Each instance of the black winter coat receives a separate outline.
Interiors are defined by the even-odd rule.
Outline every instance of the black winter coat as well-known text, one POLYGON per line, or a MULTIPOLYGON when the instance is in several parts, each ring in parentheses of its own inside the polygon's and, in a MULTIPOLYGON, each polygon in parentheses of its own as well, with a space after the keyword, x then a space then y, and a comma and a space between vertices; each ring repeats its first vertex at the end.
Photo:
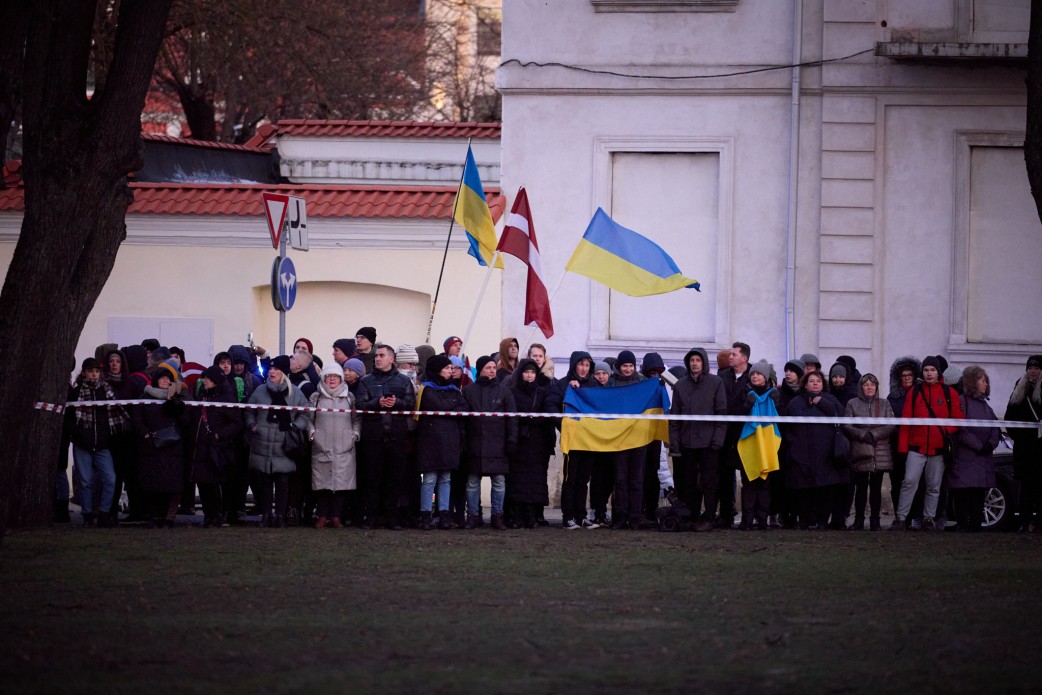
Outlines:
MULTIPOLYGON (((794 424, 785 423, 782 438, 788 442, 789 452, 788 462, 784 472, 786 486, 793 489, 802 489, 849 483, 849 472, 846 467, 838 468, 833 464, 834 439, 836 435, 836 426, 829 424, 794 424)), ((811 405, 805 393, 791 400, 784 414, 795 417, 840 417, 844 409, 833 396, 823 392, 818 405, 811 405)))
MULTIPOLYGON (((549 504, 547 484, 548 463, 555 450, 556 436, 551 418, 519 418, 518 423, 518 442, 514 451, 509 457, 509 482, 507 490, 509 501, 526 504, 549 504)), ((538 384, 538 379, 536 383, 515 382, 511 389, 518 412, 543 412, 545 405, 546 389, 538 384)))
MULTIPOLYGON (((465 418, 453 416, 436 416, 424 415, 419 417, 416 433, 418 472, 454 471, 459 467, 465 443, 465 418)), ((421 392, 419 409, 427 411, 465 411, 469 408, 463 395, 458 389, 442 390, 425 385, 421 392)))
MULTIPOLYGON (((515 448, 518 440, 518 426, 515 418, 489 417, 469 417, 466 426, 466 455, 468 475, 496 475, 509 473, 508 452, 515 448)), ((476 382, 465 387, 462 393, 471 412, 515 412, 516 406, 513 394, 505 385, 480 377, 476 382)))
MULTIPOLYGON (((157 400, 157 405, 135 405, 131 412, 131 419, 139 439, 139 468, 138 479, 142 489, 148 492, 163 494, 181 493, 184 485, 185 459, 185 438, 183 422, 185 407, 184 401, 180 397, 162 401, 157 400), (172 426, 181 433, 181 442, 159 450, 153 445, 152 433, 172 426)), ((154 398, 146 388, 145 398, 154 398)))
POLYGON ((399 372, 395 366, 388 371, 367 373, 360 381, 356 397, 356 408, 361 410, 386 411, 384 415, 363 415, 361 441, 404 441, 408 434, 408 416, 391 415, 392 412, 411 411, 415 406, 415 389, 411 380, 399 372), (393 395, 397 398, 394 405, 391 409, 383 408, 379 402, 381 397, 393 395))
POLYGON ((197 403, 201 402, 213 402, 236 403, 237 397, 232 385, 225 383, 212 390, 203 390, 198 400, 188 405, 187 412, 187 425, 185 429, 189 442, 190 479, 201 484, 222 484, 234 463, 236 442, 244 430, 242 411, 230 408, 208 408, 197 403))

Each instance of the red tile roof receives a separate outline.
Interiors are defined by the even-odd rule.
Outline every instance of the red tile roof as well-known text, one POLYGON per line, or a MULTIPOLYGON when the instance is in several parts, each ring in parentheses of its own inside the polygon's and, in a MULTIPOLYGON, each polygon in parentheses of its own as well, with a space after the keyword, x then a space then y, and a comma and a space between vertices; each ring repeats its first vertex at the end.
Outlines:
MULTIPOLYGON (((267 191, 301 196, 307 199, 308 217, 408 219, 450 219, 456 187, 422 186, 373 186, 351 185, 337 186, 238 184, 184 184, 131 182, 134 199, 127 214, 263 216, 260 193, 267 191)), ((21 187, 0 190, 0 212, 24 210, 21 187)), ((497 188, 489 188, 486 192, 493 219, 498 220, 505 210, 506 200, 497 188)))
POLYGON ((255 146, 248 143, 243 145, 237 144, 218 142, 197 140, 170 136, 163 134, 143 132, 141 136, 143 140, 148 141, 158 142, 215 149, 242 151, 261 153, 268 153, 273 147, 273 145, 263 146, 255 146))
POLYGON ((497 122, 480 123, 466 122, 366 121, 362 120, 281 120, 276 125, 278 135, 325 137, 406 137, 427 138, 431 137, 495 139, 501 137, 501 123, 497 122))

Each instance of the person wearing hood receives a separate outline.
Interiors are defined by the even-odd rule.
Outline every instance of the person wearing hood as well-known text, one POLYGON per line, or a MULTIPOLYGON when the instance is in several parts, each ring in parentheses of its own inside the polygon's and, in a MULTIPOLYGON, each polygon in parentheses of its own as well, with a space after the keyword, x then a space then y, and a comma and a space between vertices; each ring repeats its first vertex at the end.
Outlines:
POLYGON ((848 401, 857 396, 857 382, 848 380, 849 374, 849 370, 847 366, 837 361, 829 370, 829 382, 828 391, 832 395, 845 407, 848 401))
POLYGON ((190 478, 198 487, 204 515, 203 528, 226 526, 223 486, 234 461, 236 443, 243 430, 242 415, 238 409, 219 407, 206 407, 206 403, 236 403, 237 398, 234 388, 220 367, 210 366, 204 370, 199 382, 200 389, 194 401, 188 404, 186 435, 189 441, 189 456, 190 478))
MULTIPOLYGON (((466 440, 464 417, 436 415, 417 415, 417 467, 422 479, 419 497, 420 520, 419 527, 422 531, 433 529, 433 502, 436 494, 438 515, 437 524, 441 530, 451 530, 454 526, 450 508, 452 478, 459 468, 466 440)), ((452 413, 467 411, 468 405, 461 391, 452 379, 452 363, 446 355, 434 355, 428 359, 425 369, 427 378, 421 385, 417 398, 417 410, 452 413)))
POLYGON ((307 427, 308 436, 312 443, 310 487, 316 494, 317 517, 314 528, 340 528, 347 497, 357 489, 356 445, 361 433, 361 420, 351 411, 356 403, 345 381, 343 369, 335 362, 323 368, 319 385, 308 401, 312 407, 334 409, 343 412, 310 411, 307 427))
POLYGON ((422 344, 415 347, 418 358, 418 367, 417 378, 419 383, 430 380, 426 372, 426 367, 428 360, 437 353, 433 346, 426 344, 422 344))
POLYGON ((502 382, 511 376, 517 367, 519 362, 519 344, 516 338, 510 337, 502 340, 499 345, 498 357, 496 365, 497 369, 496 380, 502 382))
MULTIPOLYGON (((1020 483, 1020 531, 1028 531, 1031 527, 1032 517, 1042 512, 1042 437, 1038 437, 1040 431, 1036 428, 1009 428, 1008 432, 1014 443, 1013 453, 1014 476, 1020 483)), ((1010 420, 1037 423, 1042 419, 1042 355, 1032 355, 1027 359, 1025 372, 1016 382, 1006 408, 1005 419, 1010 420)), ((1036 521, 1035 530, 1042 530, 1036 521)))
MULTIPOLYGON (((981 531, 986 492, 996 484, 994 464, 991 455, 1000 440, 1001 434, 999 427, 961 427, 955 438, 954 462, 945 472, 945 480, 953 498, 958 530, 969 532, 981 531)), ((998 420, 987 400, 990 395, 990 380, 985 370, 977 365, 966 367, 962 374, 962 393, 960 400, 962 410, 968 420, 998 420)))
MULTIPOLYGON (((184 486, 186 464, 182 418, 185 412, 184 397, 182 390, 172 377, 170 370, 160 367, 151 374, 151 385, 146 387, 143 396, 156 404, 134 406, 131 411, 131 419, 139 438, 139 482, 141 487, 151 498, 151 516, 156 527, 173 527, 184 486)), ((158 349, 152 353, 154 358, 160 349, 158 349)))
MULTIPOLYGON (((562 528, 566 530, 573 530, 581 528, 597 528, 596 524, 587 518, 587 492, 592 472, 593 458, 590 451, 573 450, 564 456, 561 494, 562 528)), ((564 400, 568 389, 600 387, 592 375, 594 361, 587 351, 573 351, 570 358, 568 371, 564 377, 552 384, 547 396, 545 407, 548 413, 562 413, 564 400)), ((559 420, 556 427, 560 427, 559 420)))
MULTIPOLYGON (((785 471, 786 485, 796 498, 800 529, 823 530, 827 528, 841 530, 845 528, 846 508, 846 489, 849 484, 849 473, 846 467, 838 467, 833 461, 835 426, 828 423, 786 423, 783 427, 783 441, 789 441, 789 460, 785 471)), ((818 371, 806 372, 801 383, 801 393, 788 404, 785 415, 796 417, 813 417, 836 418, 842 415, 843 407, 833 396, 825 391, 825 375, 818 371)))
POLYGON ((378 412, 378 414, 363 414, 359 456, 363 513, 362 525, 363 529, 372 529, 381 523, 391 530, 402 529, 398 515, 398 505, 406 463, 406 446, 409 429, 408 417, 394 414, 414 410, 416 400, 414 382, 395 368, 396 354, 394 348, 385 344, 378 344, 373 351, 373 369, 361 379, 356 397, 357 409, 378 412))
MULTIPOLYGON (((742 515, 739 530, 751 530, 755 524, 759 530, 769 530, 768 519, 770 511, 770 496, 769 479, 778 475, 750 480, 743 465, 740 469, 743 484, 741 491, 742 515)), ((760 360, 750 367, 750 374, 745 397, 742 404, 740 414, 749 415, 758 402, 766 403, 765 397, 774 402, 775 411, 780 398, 778 391, 772 384, 773 366, 764 360, 760 360)))
MULTIPOLYGON (((850 464, 852 479, 847 507, 849 511, 851 495, 855 509, 854 530, 864 530, 866 501, 869 506, 870 531, 880 531, 881 487, 883 474, 892 470, 891 440, 897 428, 892 425, 876 425, 842 424, 842 431, 851 443, 850 464)), ((894 414, 889 401, 881 397, 879 380, 874 374, 865 374, 858 383, 858 397, 847 402, 844 414, 846 418, 893 418, 894 414)))
MULTIPOLYGON (((114 525, 114 520, 110 514, 114 498, 116 474, 109 445, 113 436, 126 430, 130 425, 122 406, 91 406, 68 408, 65 423, 70 432, 70 439, 73 446, 74 472, 78 479, 80 503, 84 527, 114 525), (96 509, 94 503, 94 484, 101 487, 100 504, 96 509)), ((67 401, 95 401, 116 400, 116 394, 108 383, 101 378, 102 368, 98 359, 88 357, 82 363, 80 373, 67 393, 67 401)))
MULTIPOLYGON (((492 417, 471 417, 466 421, 466 445, 464 455, 467 461, 467 515, 465 528, 473 529, 481 525, 480 496, 480 480, 482 476, 491 476, 491 528, 505 531, 504 507, 506 486, 506 474, 510 471, 508 454, 515 451, 518 438, 517 422, 514 418, 492 417)), ((462 390, 469 412, 516 412, 516 405, 513 395, 507 386, 497 380, 497 366, 490 356, 483 356, 477 361, 478 380, 462 390)))
POLYGON ((232 361, 232 370, 233 378, 241 379, 243 389, 240 397, 248 400, 256 388, 262 384, 263 380, 256 370, 256 358, 248 347, 241 345, 231 345, 227 351, 232 361))
MULTIPOLYGON (((913 356, 902 356, 894 360, 889 370, 890 390, 887 399, 896 417, 903 412, 904 405, 908 395, 919 381, 921 372, 921 361, 913 356)), ((900 490, 904 478, 907 454, 899 453, 897 437, 893 436, 891 440, 893 467, 889 474, 892 505, 895 513, 899 506, 900 490)), ((921 522, 923 502, 925 490, 921 485, 914 498, 909 517, 917 523, 921 522)))
MULTIPOLYGON (((699 521, 694 530, 704 532, 713 530, 718 491, 719 455, 725 441, 727 425, 724 421, 691 421, 669 420, 669 449, 674 458, 674 476, 678 494, 699 521), (704 501, 704 511, 700 512, 704 501)), ((687 373, 674 384, 670 413, 676 415, 706 415, 719 416, 728 414, 726 386, 720 377, 709 372, 709 358, 705 348, 697 347, 688 351, 684 358, 687 373)))
MULTIPOLYGON (((246 510, 247 492, 249 488, 249 467, 250 447, 248 434, 244 428, 243 433, 236 437, 232 464, 225 476, 225 481, 222 487, 222 500, 225 507, 227 524, 239 525, 246 510)), ((235 393, 237 402, 246 403, 258 386, 262 385, 263 381, 254 371, 255 358, 247 347, 242 345, 231 345, 226 352, 218 353, 215 357, 214 364, 220 368, 230 386, 235 393), (225 372, 225 359, 229 370, 225 372)))
MULTIPOLYGON (((633 530, 639 529, 643 516, 643 496, 644 470, 647 454, 647 446, 642 446, 608 453, 609 471, 612 475, 609 479, 614 481, 613 490, 614 528, 621 529, 627 526, 633 530)), ((615 365, 616 373, 609 382, 610 387, 623 387, 637 384, 647 379, 637 370, 636 357, 631 350, 623 350, 618 355, 615 365)), ((597 509, 594 521, 599 525, 607 522, 603 509, 597 509)), ((598 464, 594 463, 594 476, 597 475, 598 464)), ((591 499, 594 485, 591 480, 591 499)))
MULTIPOLYGON (((518 442, 513 452, 509 452, 509 472, 507 478, 507 503, 511 510, 510 518, 513 528, 536 528, 543 517, 544 508, 549 502, 547 479, 549 459, 553 456, 556 442, 553 426, 549 418, 518 418, 518 442)), ((524 413, 543 413, 547 392, 546 387, 540 384, 540 368, 534 360, 525 357, 520 362, 508 384, 515 401, 516 411, 524 413)))
MULTIPOLYGON (((613 452, 600 451, 602 452, 588 452, 591 459, 591 475, 589 487, 590 506, 593 512, 593 521, 600 526, 607 522, 607 507, 613 491, 615 479, 614 461, 613 452)), ((611 366, 605 361, 595 362, 593 370, 593 377, 597 384, 603 387, 610 386, 615 375, 611 366)), ((613 518, 615 515, 615 510, 613 505, 613 518)))
MULTIPOLYGON (((959 427, 930 425, 924 426, 900 425, 898 436, 898 452, 907 454, 905 475, 892 529, 899 530, 904 528, 911 510, 912 502, 921 478, 925 476, 926 486, 922 525, 924 531, 934 530, 934 520, 937 510, 945 464, 942 452, 945 434, 954 434, 959 427)), ((907 419, 930 418, 963 418, 958 396, 950 388, 942 383, 943 361, 937 356, 929 356, 922 361, 923 382, 913 387, 905 402, 901 417, 907 419)))
MULTIPOLYGON (((249 465, 253 475, 252 486, 263 526, 284 528, 289 507, 289 477, 296 469, 296 464, 287 451, 287 438, 291 430, 299 432, 302 438, 309 419, 307 412, 260 408, 246 410, 245 422, 250 442, 249 465), (273 510, 273 486, 275 506, 273 510)), ((290 361, 288 356, 280 355, 273 359, 264 385, 255 389, 249 399, 250 404, 262 406, 272 405, 306 407, 308 402, 300 391, 289 381, 290 361)))
POLYGON ((805 353, 800 357, 800 361, 804 363, 804 369, 805 373, 818 372, 822 372, 822 363, 816 355, 812 353, 805 353))

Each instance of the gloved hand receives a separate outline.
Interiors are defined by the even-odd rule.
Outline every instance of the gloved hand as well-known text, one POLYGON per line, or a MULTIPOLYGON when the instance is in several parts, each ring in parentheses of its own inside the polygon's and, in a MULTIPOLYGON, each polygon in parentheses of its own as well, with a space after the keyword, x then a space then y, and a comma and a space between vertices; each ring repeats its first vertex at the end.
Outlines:
POLYGON ((756 402, 756 394, 751 391, 747 395, 745 401, 745 406, 750 409, 756 402))

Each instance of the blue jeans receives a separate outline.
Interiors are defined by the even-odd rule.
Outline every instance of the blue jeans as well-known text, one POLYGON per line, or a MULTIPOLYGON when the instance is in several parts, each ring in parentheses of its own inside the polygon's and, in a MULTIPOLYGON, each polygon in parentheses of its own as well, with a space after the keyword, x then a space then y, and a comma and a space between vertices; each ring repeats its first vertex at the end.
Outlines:
POLYGON ((76 466, 76 471, 80 484, 80 499, 81 511, 86 514, 93 512, 93 488, 95 473, 100 476, 101 492, 100 510, 107 511, 111 509, 115 488, 116 475, 113 460, 108 449, 92 452, 73 444, 73 456, 76 466))
MULTIPOLYGON (((491 500, 491 510, 493 515, 503 515, 505 492, 505 475, 499 474, 490 476, 492 485, 491 500)), ((481 476, 475 475, 468 475, 467 484, 467 515, 480 515, 480 484, 481 476)))
POLYGON ((438 508, 439 512, 447 511, 449 507, 452 471, 438 471, 436 472, 426 472, 422 474, 422 479, 420 501, 420 512, 432 512, 432 497, 437 491, 438 508))

